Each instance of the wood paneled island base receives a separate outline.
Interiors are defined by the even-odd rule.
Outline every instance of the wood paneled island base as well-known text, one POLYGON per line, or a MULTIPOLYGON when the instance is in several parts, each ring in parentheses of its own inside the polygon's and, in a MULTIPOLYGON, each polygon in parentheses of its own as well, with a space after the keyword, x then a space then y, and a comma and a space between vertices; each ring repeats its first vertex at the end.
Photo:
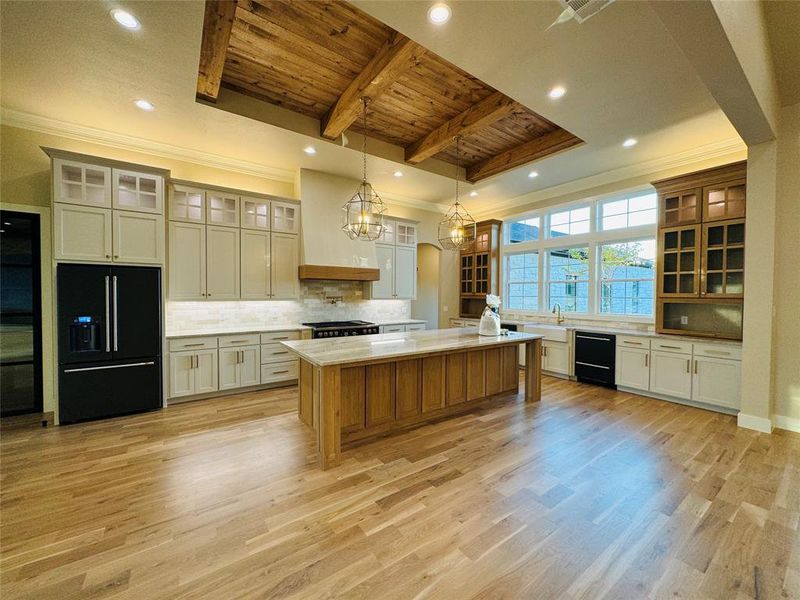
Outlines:
POLYGON ((301 421, 316 431, 319 465, 324 469, 336 466, 340 459, 342 445, 348 446, 385 433, 408 428, 468 411, 498 396, 519 392, 519 345, 524 344, 526 355, 525 402, 538 402, 541 397, 541 336, 519 333, 493 337, 479 336, 474 328, 397 333, 348 338, 287 342, 283 343, 300 357, 299 414, 301 421))

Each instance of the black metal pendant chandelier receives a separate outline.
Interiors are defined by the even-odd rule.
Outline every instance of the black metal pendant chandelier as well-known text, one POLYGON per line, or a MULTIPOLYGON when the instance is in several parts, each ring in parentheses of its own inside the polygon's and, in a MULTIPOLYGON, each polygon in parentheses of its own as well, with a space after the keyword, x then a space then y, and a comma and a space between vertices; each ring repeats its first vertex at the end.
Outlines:
POLYGON ((374 241, 382 236, 384 228, 384 214, 386 207, 378 194, 367 180, 366 126, 368 98, 363 96, 362 100, 363 106, 363 141, 362 145, 363 165, 363 174, 362 181, 349 201, 343 205, 343 221, 342 230, 351 240, 359 240, 374 241))
POLYGON ((438 232, 438 239, 442 248, 448 250, 457 250, 469 248, 475 240, 476 234, 476 222, 459 202, 459 190, 460 160, 459 148, 460 136, 456 136, 456 156, 455 201, 443 220, 439 223, 438 232))

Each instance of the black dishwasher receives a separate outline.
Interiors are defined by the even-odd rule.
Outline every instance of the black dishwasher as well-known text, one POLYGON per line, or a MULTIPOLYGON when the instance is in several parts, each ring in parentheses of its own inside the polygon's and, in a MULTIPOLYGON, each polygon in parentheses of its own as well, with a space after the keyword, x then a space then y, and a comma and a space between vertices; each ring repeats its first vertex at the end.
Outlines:
POLYGON ((575 336, 575 375, 578 381, 600 384, 605 386, 614 387, 615 383, 615 335, 602 334, 590 332, 576 331, 575 336))

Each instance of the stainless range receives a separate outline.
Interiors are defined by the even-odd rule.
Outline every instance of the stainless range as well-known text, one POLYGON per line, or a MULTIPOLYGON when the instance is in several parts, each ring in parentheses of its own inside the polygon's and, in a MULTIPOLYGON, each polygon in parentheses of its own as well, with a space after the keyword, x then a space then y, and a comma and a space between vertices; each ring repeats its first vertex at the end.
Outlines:
POLYGON ((379 333, 379 326, 373 323, 357 320, 350 321, 338 321, 322 322, 302 323, 304 325, 312 328, 312 338, 318 338, 340 337, 349 336, 375 334, 379 333))

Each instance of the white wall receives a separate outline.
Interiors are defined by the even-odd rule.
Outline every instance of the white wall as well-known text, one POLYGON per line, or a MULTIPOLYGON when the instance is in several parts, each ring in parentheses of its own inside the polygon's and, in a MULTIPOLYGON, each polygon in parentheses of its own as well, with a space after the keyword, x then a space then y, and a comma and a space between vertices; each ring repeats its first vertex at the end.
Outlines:
POLYGON ((417 246, 417 298, 411 302, 411 317, 427 321, 429 329, 440 329, 439 320, 439 289, 440 257, 443 251, 431 244, 424 243, 417 246))

